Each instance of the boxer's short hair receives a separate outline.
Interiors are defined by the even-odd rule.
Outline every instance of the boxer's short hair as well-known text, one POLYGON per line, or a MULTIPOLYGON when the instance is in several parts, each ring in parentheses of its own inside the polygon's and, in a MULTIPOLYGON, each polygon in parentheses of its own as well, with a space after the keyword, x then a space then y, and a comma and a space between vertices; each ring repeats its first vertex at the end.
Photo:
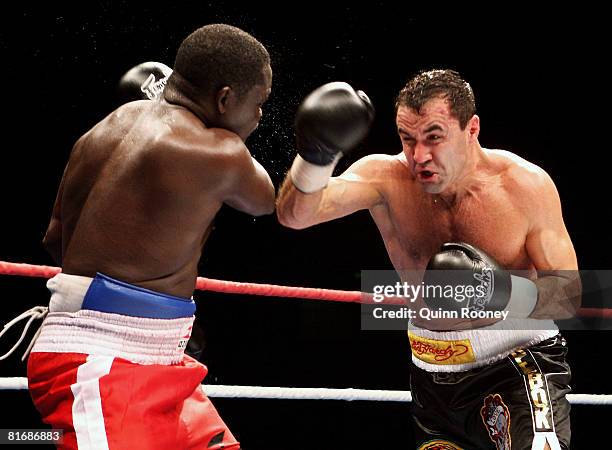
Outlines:
POLYGON ((476 108, 474 96, 471 86, 455 71, 446 69, 442 70, 437 70, 422 71, 409 80, 397 96, 395 105, 396 111, 401 106, 409 107, 419 113, 424 104, 434 98, 442 98, 448 101, 451 115, 459 121, 461 129, 465 129, 468 122, 476 112, 476 108))
POLYGON ((173 68, 196 89, 201 92, 207 94, 214 93, 225 86, 229 86, 241 96, 248 92, 255 85, 264 83, 262 72, 263 68, 271 63, 269 54, 264 46, 258 40, 248 33, 238 28, 223 24, 215 24, 202 27, 196 30, 184 39, 178 50, 173 68))

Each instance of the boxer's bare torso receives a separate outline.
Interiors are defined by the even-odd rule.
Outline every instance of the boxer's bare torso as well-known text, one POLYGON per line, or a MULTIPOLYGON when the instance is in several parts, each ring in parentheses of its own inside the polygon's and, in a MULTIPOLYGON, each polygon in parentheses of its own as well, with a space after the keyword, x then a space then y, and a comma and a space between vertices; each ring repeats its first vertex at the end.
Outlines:
POLYGON ((190 297, 194 288, 198 261, 214 217, 224 202, 254 214, 272 211, 273 190, 266 175, 250 183, 251 192, 243 192, 248 180, 259 169, 238 135, 220 128, 207 128, 198 117, 184 107, 164 102, 140 101, 126 104, 111 114, 78 140, 74 147, 64 174, 46 239, 59 244, 63 270, 67 273, 90 276, 98 272, 150 289, 182 297, 190 297), (258 195, 256 187, 262 190, 258 195))
MULTIPOLYGON (((372 179, 384 181, 375 186, 385 200, 369 210, 380 232, 391 260, 396 270, 408 282, 415 282, 414 276, 424 270, 431 256, 436 253, 444 242, 469 242, 493 256, 503 267, 534 276, 535 268, 525 246, 531 222, 530 211, 538 205, 529 203, 538 192, 528 193, 528 187, 520 183, 520 178, 530 176, 529 172, 538 171, 532 165, 506 152, 485 150, 489 167, 482 169, 477 181, 460 197, 450 198, 424 192, 408 168, 404 154, 392 156, 380 155, 371 159, 369 169, 381 175, 372 179)), ((415 324, 430 327, 430 321, 421 321, 418 315, 415 324)), ((482 321, 479 325, 484 325, 489 322, 482 321)), ((477 325, 472 321, 470 327, 477 325)))
POLYGON ((478 181, 460 198, 445 198, 441 195, 424 193, 408 169, 404 155, 382 156, 374 163, 383 166, 386 181, 377 186, 385 201, 372 208, 371 213, 381 233, 393 265, 399 271, 424 269, 431 255, 438 251, 442 243, 454 241, 470 242, 495 257, 500 264, 509 269, 533 270, 533 265, 524 247, 530 224, 528 199, 525 190, 518 188, 517 175, 511 174, 529 168, 517 168, 506 152, 486 151, 492 166, 480 176, 478 181))
MULTIPOLYGON (((479 118, 474 115, 463 130, 450 112, 445 99, 436 98, 429 101, 419 113, 405 107, 398 108, 396 121, 404 152, 393 156, 376 154, 360 159, 338 177, 332 177, 325 189, 311 194, 301 194, 289 180, 282 186, 277 207, 278 218, 289 227, 302 228, 344 216, 360 209, 368 209, 379 228, 393 266, 406 282, 420 283, 419 273, 425 270, 429 260, 445 242, 460 241, 474 245, 495 259, 504 269, 520 271, 521 276, 535 278, 535 271, 575 270, 577 266, 575 253, 562 218, 559 197, 553 182, 544 170, 510 152, 483 149, 478 142, 479 118)), ((434 329, 452 329, 484 326, 492 321, 441 321, 437 322, 417 320, 417 325, 434 329)), ((565 314, 560 305, 550 301, 536 307, 535 316, 546 309, 546 315, 565 314)))

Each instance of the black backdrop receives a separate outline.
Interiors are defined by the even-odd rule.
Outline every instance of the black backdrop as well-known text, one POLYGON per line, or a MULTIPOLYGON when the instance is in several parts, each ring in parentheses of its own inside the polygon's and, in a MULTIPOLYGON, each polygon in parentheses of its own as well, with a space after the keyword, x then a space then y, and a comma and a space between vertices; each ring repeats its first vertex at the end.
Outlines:
MULTIPOLYGON (((365 6, 310 4, 270 7, 186 1, 174 4, 107 2, 70 9, 56 5, 45 8, 24 7, 4 16, 6 24, 1 33, 4 115, 2 122, 2 189, 3 207, 0 260, 53 264, 40 245, 65 162, 74 140, 116 106, 113 95, 117 79, 131 66, 151 59, 171 65, 181 39, 198 26, 222 21, 250 31, 268 47, 273 60, 273 91, 259 129, 247 143, 278 186, 294 155, 291 119, 300 99, 318 85, 340 79, 366 91, 377 108, 377 119, 365 144, 338 165, 341 170, 366 153, 395 153, 401 149, 394 130, 393 99, 407 78, 417 70, 438 67, 456 68, 473 85, 482 126, 481 145, 511 150, 545 168, 557 184, 563 203, 565 220, 583 269, 611 269, 607 170, 604 162, 609 151, 604 110, 608 106, 605 32, 600 13, 565 10, 543 13, 508 8, 488 11, 413 10, 413 5, 393 6, 377 1, 365 6)), ((409 350, 405 332, 360 332, 358 305, 197 293, 199 320, 206 331, 204 359, 210 369, 206 382, 220 384, 409 389, 409 350)), ((392 268, 378 233, 366 212, 299 232, 282 228, 273 216, 254 219, 228 209, 221 210, 200 264, 200 275, 224 279, 358 290, 360 270, 392 268)), ((411 448, 412 436, 408 404, 254 400, 216 400, 216 404, 246 449, 330 448, 377 448, 385 445, 411 448)), ((576 393, 612 393, 605 375, 607 332, 567 332, 576 393)), ((48 298, 43 281, 2 276, 2 322, 48 298)), ((584 448, 612 415, 611 409, 576 406, 572 412, 574 448, 584 448)), ((1 392, 2 403, 18 412, 2 419, 1 428, 32 428, 41 426, 25 392, 1 392)), ((25 366, 14 357, 0 363, 0 376, 25 376, 25 366)), ((9 349, 7 339, 0 348, 9 349)))

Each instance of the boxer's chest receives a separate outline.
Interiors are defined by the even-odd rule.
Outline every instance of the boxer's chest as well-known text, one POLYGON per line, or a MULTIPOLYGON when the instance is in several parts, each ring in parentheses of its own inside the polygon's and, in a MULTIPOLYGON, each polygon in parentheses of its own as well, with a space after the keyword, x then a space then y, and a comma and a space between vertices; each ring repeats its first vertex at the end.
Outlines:
POLYGON ((456 205, 449 206, 441 200, 433 201, 433 197, 425 197, 418 199, 412 203, 390 205, 391 215, 403 250, 413 261, 422 263, 439 250, 441 244, 445 242, 459 241, 469 243, 480 248, 493 257, 503 266, 509 268, 527 268, 531 265, 525 249, 525 244, 528 227, 528 219, 524 213, 513 207, 513 202, 502 192, 467 197, 456 205))

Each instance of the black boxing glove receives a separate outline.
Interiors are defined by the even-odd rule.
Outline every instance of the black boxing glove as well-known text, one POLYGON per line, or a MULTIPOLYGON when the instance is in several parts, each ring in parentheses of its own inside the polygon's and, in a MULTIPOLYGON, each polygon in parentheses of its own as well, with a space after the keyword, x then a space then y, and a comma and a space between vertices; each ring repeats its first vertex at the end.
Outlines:
POLYGON ((445 243, 438 252, 429 261, 423 280, 426 292, 434 295, 423 295, 424 301, 431 309, 459 310, 466 308, 471 311, 507 311, 510 317, 521 318, 527 318, 534 310, 537 302, 538 294, 537 286, 529 279, 512 275, 501 267, 494 259, 481 250, 471 245, 464 243, 445 243), (437 285, 447 289, 451 286, 454 296, 442 295, 440 290, 431 289, 437 285))
POLYGON ((144 62, 127 71, 121 78, 118 84, 118 98, 121 103, 126 103, 131 101, 148 99, 153 100, 157 99, 165 87, 168 78, 172 73, 172 69, 162 63, 156 62, 144 62))
POLYGON ((342 82, 331 82, 316 89, 306 97, 297 110, 295 120, 296 143, 298 154, 291 170, 291 178, 296 188, 305 193, 316 192, 326 186, 336 164, 340 157, 358 145, 368 133, 374 117, 374 109, 367 95, 362 91, 355 91, 349 84, 342 82))

